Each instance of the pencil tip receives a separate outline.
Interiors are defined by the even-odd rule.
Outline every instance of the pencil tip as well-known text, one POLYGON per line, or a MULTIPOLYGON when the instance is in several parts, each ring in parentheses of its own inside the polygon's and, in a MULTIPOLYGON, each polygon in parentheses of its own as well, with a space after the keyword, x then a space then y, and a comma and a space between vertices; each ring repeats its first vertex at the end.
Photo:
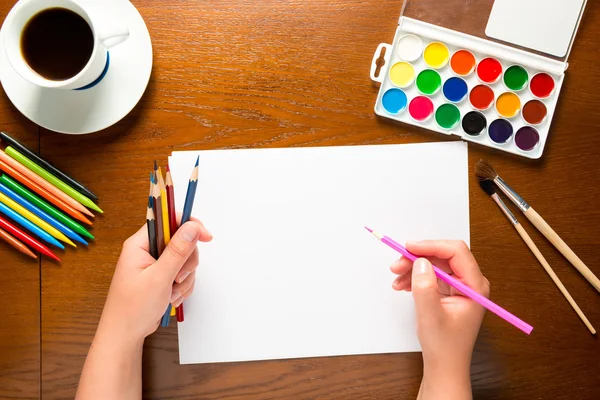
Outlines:
POLYGON ((158 169, 158 168, 156 160, 154 160, 154 170, 157 171, 158 169))
POLYGON ((368 227, 364 226, 366 227, 363 227, 371 233, 374 231, 368 227))
POLYGON ((195 166, 196 168, 199 164, 199 156, 197 156, 197 159, 195 163, 195 166))
POLYGON ((167 164, 166 167, 166 171, 167 173, 170 172, 169 164, 167 164))

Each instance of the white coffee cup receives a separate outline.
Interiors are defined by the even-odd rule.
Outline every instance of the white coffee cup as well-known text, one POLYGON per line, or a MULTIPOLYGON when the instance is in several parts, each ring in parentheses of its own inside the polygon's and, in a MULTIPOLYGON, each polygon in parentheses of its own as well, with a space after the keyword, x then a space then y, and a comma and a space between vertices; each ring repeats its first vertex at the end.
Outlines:
MULTIPOLYGON (((89 3, 82 2, 75 0, 20 0, 9 13, 3 25, 4 37, 4 46, 8 60, 17 73, 30 82, 41 87, 61 89, 84 89, 96 83, 105 75, 109 66, 109 58, 108 49, 125 41, 130 36, 128 27, 116 25, 113 21, 101 19, 94 15, 94 8, 89 7, 89 3), (41 11, 50 8, 64 8, 75 12, 87 22, 91 29, 94 40, 93 48, 90 58, 84 68, 74 76, 68 79, 58 81, 45 78, 32 69, 27 63, 21 51, 21 37, 24 29, 29 20, 41 11)), ((103 2, 99 1, 101 8, 103 2)))

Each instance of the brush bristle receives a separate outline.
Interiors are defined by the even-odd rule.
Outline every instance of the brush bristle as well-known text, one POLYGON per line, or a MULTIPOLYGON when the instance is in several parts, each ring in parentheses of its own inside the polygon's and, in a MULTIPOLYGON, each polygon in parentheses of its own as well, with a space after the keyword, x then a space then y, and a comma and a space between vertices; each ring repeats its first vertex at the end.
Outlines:
POLYGON ((495 188, 495 184, 491 181, 489 180, 485 180, 479 182, 480 187, 490 196, 494 195, 496 192, 495 188))
POLYGON ((475 173, 477 177, 480 181, 494 180, 498 175, 494 168, 487 162, 483 160, 479 160, 475 167, 475 173))

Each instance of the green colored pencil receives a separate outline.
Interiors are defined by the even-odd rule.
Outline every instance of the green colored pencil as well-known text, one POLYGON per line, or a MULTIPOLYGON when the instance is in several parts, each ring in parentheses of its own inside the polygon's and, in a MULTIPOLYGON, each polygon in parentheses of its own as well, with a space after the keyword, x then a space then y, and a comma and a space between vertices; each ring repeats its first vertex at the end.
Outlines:
POLYGON ((71 187, 19 152, 9 145, 5 150, 5 153, 32 171, 81 204, 102 214, 103 212, 94 202, 71 187))
POLYGON ((5 174, 0 177, 0 182, 11 189, 25 199, 76 232, 85 236, 91 239, 95 237, 81 225, 37 196, 9 177, 5 174))

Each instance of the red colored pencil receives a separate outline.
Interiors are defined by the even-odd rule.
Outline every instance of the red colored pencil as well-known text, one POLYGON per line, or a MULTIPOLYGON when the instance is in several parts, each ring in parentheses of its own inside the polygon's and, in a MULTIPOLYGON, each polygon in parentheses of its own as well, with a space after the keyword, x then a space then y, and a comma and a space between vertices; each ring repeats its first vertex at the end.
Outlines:
POLYGON ((0 216, 0 227, 12 235, 16 238, 20 240, 31 248, 48 257, 60 262, 60 260, 57 256, 53 254, 51 250, 43 244, 18 228, 17 227, 0 216))
POLYGON ((65 212, 78 220, 92 226, 92 222, 88 219, 80 212, 64 202, 13 168, 0 159, 0 169, 32 190, 33 191, 65 212))
MULTIPOLYGON (((166 171, 166 177, 165 182, 168 208, 169 224, 171 235, 172 236, 174 235, 178 228, 176 213, 174 194, 174 189, 172 179, 170 172, 169 166, 167 164, 166 171)), ((183 303, 176 308, 176 317, 178 322, 184 322, 184 312, 183 303)))
POLYGON ((174 189, 172 179, 170 172, 168 164, 166 170, 166 175, 165 184, 167 197, 168 211, 169 221, 169 225, 171 237, 174 235, 178 228, 176 216, 176 210, 174 196, 174 189))

